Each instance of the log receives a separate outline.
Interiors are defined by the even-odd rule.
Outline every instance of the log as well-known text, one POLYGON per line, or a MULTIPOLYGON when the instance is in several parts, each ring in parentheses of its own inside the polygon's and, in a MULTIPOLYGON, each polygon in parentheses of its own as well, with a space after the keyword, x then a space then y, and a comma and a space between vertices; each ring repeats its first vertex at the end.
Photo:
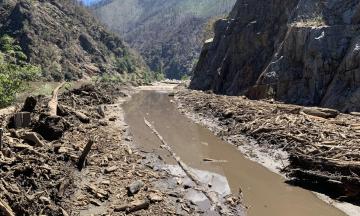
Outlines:
POLYGON ((352 173, 360 174, 360 162, 358 161, 341 161, 328 158, 321 158, 317 157, 317 158, 305 155, 306 154, 292 154, 289 158, 291 165, 291 167, 299 167, 304 169, 315 170, 320 169, 318 170, 329 172, 335 172, 343 174, 343 175, 352 176, 352 173))
POLYGON ((132 206, 125 212, 129 213, 137 211, 144 209, 147 209, 150 205, 150 201, 147 199, 145 199, 137 202, 133 202, 133 206, 132 206))
POLYGON ((229 161, 225 160, 218 160, 210 158, 203 158, 204 163, 205 162, 218 163, 226 163, 229 161))
POLYGON ((15 216, 15 215, 12 209, 11 208, 4 200, 0 199, 0 211, 6 216, 15 216))
POLYGON ((360 196, 360 183, 359 178, 346 176, 330 176, 320 172, 316 171, 298 169, 294 169, 289 173, 289 177, 293 178, 291 181, 295 183, 307 186, 310 186, 314 188, 325 187, 333 193, 336 193, 337 198, 343 198, 358 199, 360 196))
POLYGON ((75 115, 81 122, 86 123, 90 123, 90 118, 86 115, 83 113, 79 111, 77 111, 70 107, 63 105, 61 106, 66 109, 71 113, 75 115))
POLYGON ((360 112, 351 112, 350 115, 357 116, 359 116, 360 118, 360 112))
POLYGON ((74 111, 73 112, 75 115, 81 122, 86 123, 90 123, 90 118, 83 113, 82 112, 74 111))
POLYGON ((150 201, 149 199, 146 199, 142 200, 136 200, 130 203, 122 205, 118 207, 115 207, 114 211, 116 212, 125 211, 128 213, 134 212, 139 210, 146 209, 150 206, 150 201))
POLYGON ((50 116, 57 116, 57 112, 58 98, 59 91, 63 86, 66 82, 62 82, 61 84, 54 89, 52 93, 52 97, 48 104, 49 112, 50 116))
POLYGON ((331 109, 324 108, 312 107, 302 108, 302 112, 308 115, 310 115, 323 118, 334 118, 338 116, 339 115, 339 111, 331 109))
POLYGON ((44 144, 39 138, 35 132, 27 132, 27 134, 26 132, 22 138, 27 141, 29 141, 35 143, 35 146, 40 147, 44 146, 44 144))
POLYGON ((79 171, 81 171, 85 164, 86 158, 91 149, 93 144, 94 144, 94 140, 92 139, 90 139, 86 145, 77 163, 77 168, 78 166, 79 171))

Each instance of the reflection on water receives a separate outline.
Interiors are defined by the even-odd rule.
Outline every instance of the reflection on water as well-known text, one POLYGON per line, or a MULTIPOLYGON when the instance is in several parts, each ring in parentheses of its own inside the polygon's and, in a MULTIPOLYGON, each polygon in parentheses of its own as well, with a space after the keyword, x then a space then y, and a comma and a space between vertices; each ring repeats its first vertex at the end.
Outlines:
MULTIPOLYGON (((211 185, 211 187, 209 187, 209 191, 213 191, 220 195, 221 197, 225 197, 225 196, 230 194, 231 192, 227 179, 227 178, 221 175, 207 171, 190 168, 191 169, 190 171, 195 174, 198 178, 197 179, 204 185, 211 185)), ((184 185, 195 186, 193 182, 188 178, 187 177, 184 171, 179 166, 175 165, 166 165, 168 166, 161 168, 166 171, 172 175, 177 176, 183 179, 183 183, 184 185)), ((202 195, 201 198, 197 197, 193 201, 197 202, 204 201, 206 198, 202 195)), ((190 200, 191 200, 195 198, 191 198, 190 200)))
POLYGON ((153 151, 160 155, 170 164, 176 164, 167 151, 160 148, 161 143, 158 139, 144 123, 144 116, 156 128, 170 146, 183 161, 193 168, 199 170, 206 170, 207 172, 197 172, 198 175, 209 181, 213 173, 217 173, 218 180, 222 179, 221 176, 227 179, 218 185, 225 191, 229 184, 232 193, 236 194, 240 190, 243 192, 246 204, 249 208, 248 215, 253 216, 335 216, 345 215, 342 212, 320 200, 316 196, 310 192, 299 188, 290 186, 284 183, 284 179, 276 174, 271 172, 260 165, 247 159, 233 146, 224 142, 215 136, 207 129, 193 122, 180 114, 170 100, 166 93, 153 91, 142 91, 131 99, 124 107, 126 116, 126 120, 134 137, 137 144, 147 151, 153 151), (202 161, 205 157, 217 160, 225 160, 228 162, 218 163, 210 163, 202 161))

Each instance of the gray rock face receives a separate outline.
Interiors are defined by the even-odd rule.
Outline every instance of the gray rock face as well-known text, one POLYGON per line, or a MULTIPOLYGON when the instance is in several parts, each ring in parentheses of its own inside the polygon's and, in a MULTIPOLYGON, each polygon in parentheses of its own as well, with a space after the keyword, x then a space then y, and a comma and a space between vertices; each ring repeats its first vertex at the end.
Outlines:
POLYGON ((238 0, 228 19, 217 21, 215 28, 215 39, 204 46, 199 62, 195 69, 193 78, 190 87, 194 89, 207 90, 212 90, 217 93, 232 95, 245 95, 253 99, 272 98, 289 103, 323 106, 338 109, 344 112, 360 111, 360 3, 356 0, 331 0, 326 2, 318 0, 238 0))

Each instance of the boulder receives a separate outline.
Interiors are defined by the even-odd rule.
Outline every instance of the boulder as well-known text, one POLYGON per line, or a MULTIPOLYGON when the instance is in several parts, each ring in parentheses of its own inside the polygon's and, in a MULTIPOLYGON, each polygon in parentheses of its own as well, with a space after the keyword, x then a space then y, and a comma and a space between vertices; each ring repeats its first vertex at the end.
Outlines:
POLYGON ((35 97, 31 96, 30 96, 28 97, 27 97, 23 106, 21 110, 23 112, 33 112, 35 108, 37 103, 37 99, 35 97))
POLYGON ((50 116, 45 114, 41 114, 43 115, 40 115, 39 120, 36 124, 33 130, 40 134, 43 138, 49 141, 57 140, 63 136, 64 132, 70 128, 70 124, 62 117, 58 116, 50 116))
POLYGON ((141 188, 145 185, 144 182, 143 182, 139 180, 137 181, 136 181, 132 183, 127 187, 128 195, 131 196, 132 196, 139 192, 141 188))

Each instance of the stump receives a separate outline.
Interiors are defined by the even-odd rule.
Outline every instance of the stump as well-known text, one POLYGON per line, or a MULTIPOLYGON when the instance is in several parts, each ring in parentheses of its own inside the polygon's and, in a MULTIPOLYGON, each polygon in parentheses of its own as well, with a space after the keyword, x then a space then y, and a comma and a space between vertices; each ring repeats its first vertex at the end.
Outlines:
POLYGON ((14 127, 17 128, 25 128, 30 126, 31 121, 31 117, 30 112, 17 112, 19 113, 15 113, 14 118, 14 127))

